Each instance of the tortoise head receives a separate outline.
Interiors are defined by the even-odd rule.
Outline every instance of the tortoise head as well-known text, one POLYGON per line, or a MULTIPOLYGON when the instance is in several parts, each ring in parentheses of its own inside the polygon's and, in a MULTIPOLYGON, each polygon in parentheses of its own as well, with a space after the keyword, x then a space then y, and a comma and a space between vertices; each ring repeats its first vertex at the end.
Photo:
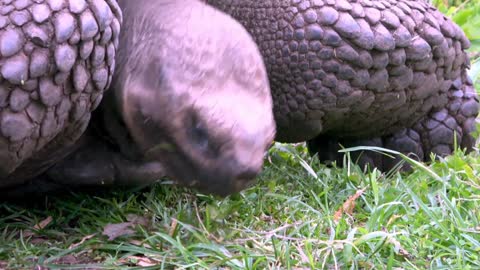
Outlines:
POLYGON ((241 25, 228 16, 198 1, 172 1, 162 5, 150 0, 148 9, 139 10, 138 5, 131 9, 123 7, 124 19, 113 84, 116 105, 132 140, 144 160, 161 162, 169 176, 182 185, 193 187, 203 192, 224 196, 242 190, 255 180, 262 167, 265 152, 273 141, 276 131, 272 108, 272 101, 267 74, 261 55, 252 38, 241 25))

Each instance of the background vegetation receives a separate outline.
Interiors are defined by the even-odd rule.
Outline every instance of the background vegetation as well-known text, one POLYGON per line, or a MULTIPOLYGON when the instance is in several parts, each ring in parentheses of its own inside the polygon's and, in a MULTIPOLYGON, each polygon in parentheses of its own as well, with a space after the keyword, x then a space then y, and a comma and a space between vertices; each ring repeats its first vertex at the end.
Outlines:
MULTIPOLYGON (((219 269, 425 269, 480 269, 480 156, 478 150, 468 155, 458 151, 453 155, 429 165, 416 163, 414 173, 406 175, 394 171, 384 174, 375 170, 364 172, 352 164, 347 155, 342 169, 326 167, 307 155, 304 145, 287 145, 277 144, 270 152, 262 175, 257 185, 241 193, 222 200, 165 184, 157 184, 151 189, 140 191, 114 191, 108 194, 70 194, 66 197, 49 199, 27 207, 4 203, 0 205, 0 268, 19 269, 70 269, 108 269, 125 268, 160 269, 164 268, 219 269)), ((471 75, 480 90, 480 60, 480 3, 476 1, 455 1, 433 0, 434 4, 463 28, 472 42, 471 54, 472 62, 471 75)))

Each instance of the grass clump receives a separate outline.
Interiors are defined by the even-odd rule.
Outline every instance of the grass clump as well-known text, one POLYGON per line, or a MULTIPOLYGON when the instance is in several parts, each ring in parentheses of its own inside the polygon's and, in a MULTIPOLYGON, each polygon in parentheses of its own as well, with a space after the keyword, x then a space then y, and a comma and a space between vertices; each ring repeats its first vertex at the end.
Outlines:
POLYGON ((84 268, 88 266, 94 269, 118 269, 146 267, 150 269, 365 269, 480 269, 480 174, 480 155, 476 152, 466 155, 459 151, 428 166, 419 163, 412 174, 393 173, 383 174, 376 170, 365 172, 346 159, 343 168, 327 167, 308 155, 303 145, 290 145, 276 144, 269 154, 269 158, 258 184, 240 193, 222 200, 183 189, 161 184, 142 191, 121 191, 93 196, 81 193, 65 198, 54 198, 35 208, 25 208, 3 204, 0 225, 0 258, 6 268, 17 269, 35 264, 54 269, 84 268), (118 235, 111 238, 103 234, 110 223, 120 227, 118 235), (48 217, 52 217, 43 228, 38 225, 48 217))

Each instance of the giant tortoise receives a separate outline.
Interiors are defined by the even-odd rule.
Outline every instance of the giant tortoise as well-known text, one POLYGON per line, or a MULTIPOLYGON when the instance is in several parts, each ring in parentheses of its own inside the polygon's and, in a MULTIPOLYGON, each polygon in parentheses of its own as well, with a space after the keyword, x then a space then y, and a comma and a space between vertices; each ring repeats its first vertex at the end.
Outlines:
POLYGON ((265 152, 274 139, 275 129, 269 85, 265 67, 257 46, 244 28, 232 18, 198 0, 2 0, 0 8, 0 107, 0 189, 7 195, 18 196, 38 192, 45 192, 59 187, 132 186, 148 184, 167 175, 182 185, 195 188, 206 193, 225 195, 241 190, 254 180, 261 169, 265 152))
MULTIPOLYGON (((0 43, 3 104, 0 119, 2 141, 0 186, 4 189, 28 188, 38 190, 59 186, 148 184, 167 174, 183 185, 195 187, 206 192, 226 195, 245 188, 261 170, 263 154, 273 139, 283 142, 307 141, 310 151, 318 154, 321 160, 340 160, 339 146, 372 145, 385 147, 413 154, 420 160, 427 160, 432 152, 443 156, 452 153, 455 142, 470 151, 475 143, 472 134, 479 109, 477 96, 467 75, 469 60, 465 50, 471 45, 462 30, 427 2, 410 0, 294 0, 290 1, 218 0, 199 1, 151 0, 131 1, 97 0, 66 1, 19 0, 2 2, 3 24, 0 43)), ((363 153, 361 161, 383 169, 391 168, 397 161, 371 153, 363 153)))

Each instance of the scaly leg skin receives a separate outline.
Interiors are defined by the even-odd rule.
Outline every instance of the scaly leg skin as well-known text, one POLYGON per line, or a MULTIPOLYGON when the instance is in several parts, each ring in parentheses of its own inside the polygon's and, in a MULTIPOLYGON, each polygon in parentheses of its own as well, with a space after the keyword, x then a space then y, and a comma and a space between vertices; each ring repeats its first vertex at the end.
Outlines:
MULTIPOLYGON (((405 154, 411 158, 422 161, 424 160, 424 154, 419 134, 414 129, 402 129, 401 131, 389 136, 360 140, 333 139, 325 136, 317 137, 313 140, 308 141, 307 145, 310 153, 317 154, 320 161, 327 164, 334 162, 341 167, 344 153, 337 152, 343 148, 347 148, 359 146, 369 146, 380 147, 394 150, 405 154)), ((388 153, 390 157, 380 153, 372 151, 354 151, 350 152, 351 160, 362 168, 367 165, 373 168, 377 168, 383 171, 387 171, 393 168, 401 159, 398 157, 391 158, 392 154, 388 153)), ((409 169, 408 163, 402 169, 409 169)))
MULTIPOLYGON (((341 139, 325 136, 319 136, 314 139, 307 141, 307 145, 308 149, 311 154, 317 154, 320 161, 331 166, 331 163, 336 162, 337 166, 341 166, 343 161, 344 153, 337 152, 343 148, 346 148, 358 146, 371 146, 382 147, 382 142, 381 138, 377 138, 364 140, 353 140, 341 139)), ((355 151, 350 153, 352 161, 363 167, 367 164, 372 167, 383 168, 383 159, 380 153, 368 151, 367 152, 361 151, 355 151)))
POLYGON ((46 174, 54 183, 71 186, 81 186, 128 187, 137 187, 146 186, 156 181, 165 176, 164 170, 162 166, 159 162, 152 162, 134 161, 126 159, 122 154, 97 137, 90 138, 86 135, 83 141, 89 141, 84 146, 59 163, 48 170, 46 174))
POLYGON ((163 168, 161 164, 157 162, 137 162, 129 160, 104 141, 96 137, 85 134, 80 140, 80 147, 66 158, 49 169, 43 174, 21 185, 10 188, 0 192, 3 199, 18 200, 27 199, 31 197, 41 197, 47 195, 57 195, 68 190, 89 190, 93 188, 96 190, 106 190, 110 187, 130 187, 141 188, 149 185, 165 176, 163 168))
MULTIPOLYGON (((307 142, 309 151, 313 154, 318 154, 318 158, 325 163, 336 161, 338 165, 342 165, 343 153, 338 152, 342 146, 346 148, 358 146, 376 146, 394 150, 402 153, 418 161, 430 161, 430 153, 443 157, 453 153, 456 141, 458 147, 465 149, 467 153, 472 151, 475 144, 475 139, 472 134, 476 127, 475 120, 479 110, 478 98, 475 93, 471 81, 464 72, 461 78, 454 81, 449 92, 449 101, 447 107, 433 112, 423 119, 412 128, 403 129, 392 135, 372 139, 358 140, 336 139, 323 135, 307 142)), ((356 151, 350 153, 352 160, 362 167, 368 164, 385 172, 397 165, 401 158, 397 156, 393 158, 371 151, 356 151)), ((406 163, 401 169, 407 170, 411 167, 406 163)))
POLYGON ((479 110, 479 101, 474 89, 471 79, 467 76, 466 71, 462 71, 462 77, 454 81, 449 92, 449 102, 446 108, 437 111, 431 114, 419 124, 414 127, 421 137, 423 148, 425 153, 434 153, 440 156, 445 156, 451 154, 454 149, 454 137, 457 136, 457 146, 464 150, 468 153, 472 151, 476 141, 472 133, 476 128, 476 120, 479 110))

